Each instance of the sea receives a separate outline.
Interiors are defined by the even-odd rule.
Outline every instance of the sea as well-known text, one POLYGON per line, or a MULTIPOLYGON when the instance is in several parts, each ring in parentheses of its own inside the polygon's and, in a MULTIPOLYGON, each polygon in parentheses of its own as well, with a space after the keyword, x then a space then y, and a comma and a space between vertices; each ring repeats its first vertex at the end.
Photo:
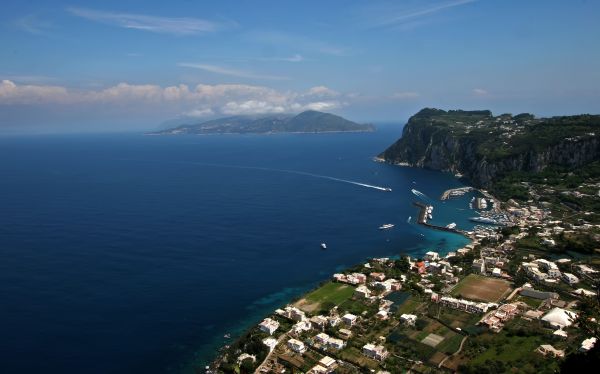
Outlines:
POLYGON ((444 190, 464 185, 451 174, 374 162, 374 157, 401 136, 401 124, 386 124, 371 133, 181 136, 146 136, 142 134, 109 134, 12 136, 0 137, 0 373, 186 373, 207 365, 219 349, 274 310, 328 279, 333 273, 375 257, 409 255, 417 258, 430 249, 443 254, 469 243, 461 235, 429 229, 416 224, 415 200, 434 205, 432 224, 444 225, 454 222, 462 229, 471 229, 469 196, 443 202, 438 199, 444 190), (388 222, 396 225, 390 230, 377 229, 388 222))

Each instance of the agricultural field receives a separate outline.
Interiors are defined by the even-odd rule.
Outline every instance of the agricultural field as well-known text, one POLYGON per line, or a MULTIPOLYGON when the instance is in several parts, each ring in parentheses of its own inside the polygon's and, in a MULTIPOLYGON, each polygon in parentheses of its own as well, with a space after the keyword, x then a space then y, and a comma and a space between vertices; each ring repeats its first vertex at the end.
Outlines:
POLYGON ((478 323, 482 316, 478 314, 472 314, 461 311, 448 308, 441 307, 436 305, 437 306, 430 306, 430 312, 434 313, 437 317, 437 318, 453 328, 459 328, 463 330, 470 330, 474 328, 477 323, 478 323))
POLYGON ((471 274, 459 282, 452 292, 452 296, 473 300, 489 302, 498 302, 510 292, 510 283, 504 280, 492 278, 471 274))
POLYGON ((315 313, 321 310, 328 310, 335 306, 339 305, 351 298, 354 292, 354 287, 346 284, 330 282, 327 283, 313 291, 295 303, 295 306, 308 313, 315 313))
POLYGON ((413 314, 423 303, 422 301, 418 299, 418 297, 411 295, 401 304, 397 306, 396 312, 398 315, 405 314, 413 314))

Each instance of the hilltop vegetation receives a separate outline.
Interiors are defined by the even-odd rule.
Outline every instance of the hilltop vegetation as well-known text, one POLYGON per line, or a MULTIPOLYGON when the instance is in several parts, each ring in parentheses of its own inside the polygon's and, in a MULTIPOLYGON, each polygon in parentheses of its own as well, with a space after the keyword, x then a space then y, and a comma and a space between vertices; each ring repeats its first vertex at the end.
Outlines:
POLYGON ((557 185, 568 183, 571 189, 575 184, 597 179, 599 170, 591 164, 600 158, 600 115, 586 115, 566 116, 538 119, 527 113, 514 116, 507 114, 495 116, 489 111, 470 111, 454 110, 448 111, 426 108, 411 117, 404 129, 402 137, 379 156, 388 161, 462 174, 475 186, 498 190, 501 198, 517 198, 527 200, 527 188, 519 184, 541 176, 552 179, 557 185))
POLYGON ((160 131, 152 134, 170 135, 185 134, 227 134, 236 133, 240 134, 255 133, 259 134, 270 133, 295 133, 344 132, 359 132, 374 131, 374 126, 365 124, 359 124, 348 120, 336 115, 315 111, 306 111, 296 115, 284 114, 256 116, 235 116, 215 119, 199 123, 186 124, 160 131))

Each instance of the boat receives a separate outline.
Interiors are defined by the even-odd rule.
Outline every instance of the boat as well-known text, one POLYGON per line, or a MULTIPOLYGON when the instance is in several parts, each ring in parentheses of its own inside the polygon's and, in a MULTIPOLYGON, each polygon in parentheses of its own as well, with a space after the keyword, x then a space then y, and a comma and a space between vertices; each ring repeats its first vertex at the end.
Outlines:
POLYGON ((322 249, 327 249, 327 247, 326 243, 321 243, 320 245, 322 249))
POLYGON ((487 203, 485 199, 486 198, 480 198, 479 203, 480 210, 481 209, 486 209, 487 207, 487 203))
POLYGON ((388 187, 387 187, 383 189, 384 191, 388 192, 392 192, 392 189, 388 187))
POLYGON ((412 216, 409 216, 407 220, 407 223, 410 223, 412 216))
POLYGON ((489 224, 497 224, 499 223, 495 220, 491 218, 485 217, 472 217, 468 220, 475 222, 489 224))
POLYGON ((451 223, 447 225, 446 224, 446 228, 452 229, 456 228, 457 224, 456 226, 456 223, 452 222, 454 223, 451 223))
POLYGON ((381 230, 384 230, 393 228, 394 226, 394 224, 384 224, 378 228, 381 230))

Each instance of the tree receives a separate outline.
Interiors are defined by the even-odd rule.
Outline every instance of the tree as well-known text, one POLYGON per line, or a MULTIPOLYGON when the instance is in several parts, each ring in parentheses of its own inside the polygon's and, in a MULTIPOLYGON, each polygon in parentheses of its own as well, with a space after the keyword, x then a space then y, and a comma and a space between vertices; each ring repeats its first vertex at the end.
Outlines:
POLYGON ((403 272, 408 272, 410 269, 410 265, 407 257, 404 256, 399 259, 394 261, 394 267, 403 272))

